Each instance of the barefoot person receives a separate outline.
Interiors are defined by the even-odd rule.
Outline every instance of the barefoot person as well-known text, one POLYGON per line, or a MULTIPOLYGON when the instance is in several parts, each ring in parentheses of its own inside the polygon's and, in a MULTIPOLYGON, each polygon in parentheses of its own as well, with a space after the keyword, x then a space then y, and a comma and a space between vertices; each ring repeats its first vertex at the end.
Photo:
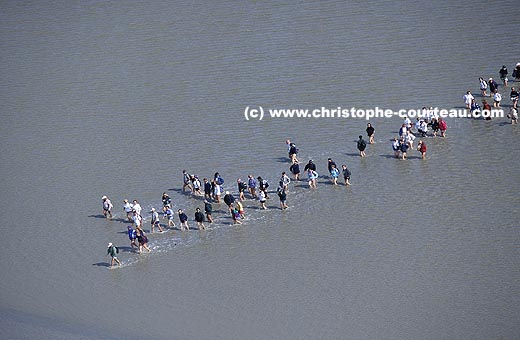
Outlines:
POLYGON ((331 173, 332 181, 333 185, 337 185, 337 181, 340 173, 335 164, 332 165, 331 173))
POLYGON ((204 215, 197 206, 194 218, 197 223, 199 230, 205 230, 206 228, 203 222, 204 222, 204 215))
POLYGON ((161 233, 163 232, 163 228, 160 225, 159 215, 155 208, 152 208, 151 211, 151 233, 154 233, 154 228, 157 227, 161 233))
POLYGON ((129 239, 131 243, 131 247, 133 250, 134 246, 137 248, 138 248, 136 241, 137 235, 136 237, 136 232, 131 226, 127 226, 127 230, 129 239))
POLYGON ((262 209, 267 210, 267 208, 265 204, 266 200, 266 196, 264 192, 265 191, 259 191, 259 192, 258 196, 261 208, 262 209))
POLYGON ((102 196, 103 206, 103 215, 107 218, 112 219, 112 210, 113 206, 110 200, 106 195, 102 196))
POLYGON ((180 225, 181 231, 186 230, 190 230, 188 223, 188 218, 186 214, 184 213, 182 209, 179 209, 178 212, 179 219, 180 221, 180 225))
POLYGON ((280 200, 280 204, 281 210, 284 210, 288 208, 287 204, 286 203, 287 195, 285 190, 283 187, 279 187, 277 190, 277 194, 278 194, 280 200))
POLYGON ((375 131, 374 127, 372 127, 371 123, 368 123, 367 126, 366 130, 368 138, 369 138, 369 143, 372 144, 374 143, 374 135, 375 131))
POLYGON ((123 209, 123 210, 126 214, 128 221, 132 222, 133 208, 133 207, 131 203, 129 203, 128 199, 124 199, 123 204, 124 202, 123 209))
POLYGON ((193 194, 193 188, 191 180, 191 175, 186 172, 188 171, 184 170, 182 171, 183 177, 183 183, 182 192, 185 192, 187 187, 193 194))
POLYGON ((299 181, 300 179, 300 171, 298 159, 291 164, 291 165, 289 169, 294 176, 294 180, 299 181))
POLYGON ((357 142, 357 147, 360 153, 361 158, 366 156, 365 151, 366 147, 366 143, 363 139, 361 135, 360 134, 359 139, 357 142))
POLYGON ((422 159, 426 159, 426 154, 427 148, 425 143, 421 140, 418 143, 418 145, 417 150, 421 153, 421 157, 422 159))
POLYGON ((139 244, 139 248, 138 252, 141 253, 142 253, 142 249, 144 248, 149 252, 151 252, 151 250, 148 246, 148 239, 143 230, 136 230, 136 236, 139 244))
POLYGON ((351 173, 349 169, 348 170, 347 165, 343 164, 342 167, 343 176, 345 185, 347 186, 351 184, 350 181, 351 173))
POLYGON ((245 201, 245 197, 244 193, 247 189, 247 184, 243 182, 239 177, 237 180, 237 186, 239 193, 239 200, 243 201, 244 199, 245 201))
POLYGON ((396 138, 395 137, 392 143, 392 150, 393 148, 395 158, 400 158, 400 143, 398 139, 396 138))
POLYGON ((253 175, 248 175, 248 188, 252 198, 257 198, 257 194, 256 192, 257 186, 257 182, 253 175))
POLYGON ((175 227, 174 218, 174 212, 170 206, 166 206, 164 207, 163 208, 163 218, 167 219, 168 221, 168 228, 172 228, 175 227))
POLYGON ((108 243, 107 255, 106 256, 110 255, 111 257, 111 264, 110 268, 113 268, 114 264, 114 262, 117 262, 118 265, 121 266, 121 263, 117 257, 118 252, 119 254, 119 249, 111 243, 108 243))
POLYGON ((307 172, 309 188, 313 188, 316 189, 317 187, 317 182, 318 174, 315 170, 309 169, 308 168, 307 172))
POLYGON ((213 223, 212 216, 212 209, 213 209, 211 204, 208 200, 204 200, 205 207, 205 211, 206 217, 209 223, 213 223))

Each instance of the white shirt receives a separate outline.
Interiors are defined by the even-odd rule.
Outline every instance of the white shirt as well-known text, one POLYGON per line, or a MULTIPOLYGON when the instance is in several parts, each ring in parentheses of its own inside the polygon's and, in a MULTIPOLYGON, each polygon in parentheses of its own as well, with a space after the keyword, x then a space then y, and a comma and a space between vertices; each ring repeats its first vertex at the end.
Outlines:
POLYGON ((131 212, 132 212, 133 208, 132 203, 131 205, 128 201, 127 203, 125 203, 123 207, 124 211, 128 213, 131 212))
POLYGON ((499 102, 500 102, 502 98, 500 93, 496 92, 498 93, 495 93, 493 97, 494 101, 499 102))
POLYGON ((471 104, 472 100, 474 99, 473 95, 469 93, 469 94, 464 95, 463 97, 466 104, 471 104))
POLYGON ((137 204, 133 205, 133 209, 136 211, 137 215, 141 215, 142 208, 139 203, 135 203, 137 204))

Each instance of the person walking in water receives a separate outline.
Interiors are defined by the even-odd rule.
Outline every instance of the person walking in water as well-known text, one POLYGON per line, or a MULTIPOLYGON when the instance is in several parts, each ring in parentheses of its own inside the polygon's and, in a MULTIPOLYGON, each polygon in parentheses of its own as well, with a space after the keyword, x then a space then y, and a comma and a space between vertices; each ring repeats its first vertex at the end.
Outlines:
POLYGON ((123 209, 123 210, 126 214, 128 221, 132 222, 133 208, 133 207, 131 203, 129 203, 128 199, 124 199, 123 204, 124 202, 123 209))
POLYGON ((148 246, 148 239, 143 230, 136 230, 136 235, 139 245, 139 249, 138 251, 140 255, 142 252, 142 248, 144 248, 149 252, 151 252, 151 250, 148 246))
POLYGON ((244 199, 245 201, 245 197, 244 193, 247 189, 247 184, 243 182, 242 181, 239 177, 237 180, 237 186, 239 193, 239 200, 243 201, 244 199))
POLYGON ((213 223, 212 216, 212 205, 207 199, 205 200, 204 201, 205 207, 205 211, 206 217, 209 223, 213 223))
POLYGON ((289 157, 291 161, 291 163, 297 162, 298 160, 297 158, 298 150, 295 144, 294 143, 290 143, 289 150, 289 157))
POLYGON ((186 230, 190 230, 188 223, 188 218, 186 214, 184 213, 182 209, 180 209, 178 210, 178 214, 180 221, 180 225, 181 231, 186 230))
POLYGON ((357 142, 357 147, 360 153, 361 158, 366 156, 365 151, 366 147, 366 143, 363 139, 361 135, 360 134, 359 139, 357 142))
POLYGON ((129 239, 131 243, 131 247, 133 250, 134 246, 137 248, 138 248, 138 244, 137 246, 136 241, 137 235, 136 237, 136 232, 131 226, 127 226, 127 230, 129 239))
POLYGON ((335 164, 333 164, 330 173, 331 173, 332 181, 333 185, 337 185, 337 181, 340 173, 335 164))
POLYGON ((395 158, 400 158, 400 143, 398 139, 396 138, 395 137, 392 143, 392 150, 393 148, 395 158))
POLYGON ((445 137, 446 135, 446 131, 448 127, 446 122, 441 118, 439 118, 439 128, 441 132, 441 137, 445 137))
POLYGON ((425 142, 424 143, 421 139, 418 143, 418 145, 417 150, 421 153, 421 157, 422 159, 426 159, 426 154, 427 148, 425 142))
POLYGON ((185 170, 182 171, 183 177, 183 183, 182 192, 185 192, 187 187, 189 189, 192 194, 193 192, 193 186, 191 181, 191 177, 189 173, 185 170))
POLYGON ((466 109, 470 109, 471 108, 471 104, 474 99, 474 97, 469 90, 468 90, 464 96, 463 97, 466 109))
POLYGON ((317 187, 317 182, 318 174, 315 170, 309 169, 308 168, 307 172, 309 188, 313 188, 316 189, 317 187))
POLYGON ((346 186, 347 186, 351 184, 350 181, 351 173, 350 171, 344 163, 342 166, 342 167, 344 182, 346 186))
POLYGON ((195 216, 194 216, 198 226, 199 230, 206 230, 206 228, 203 222, 204 222, 204 214, 199 210, 201 209, 197 207, 196 209, 195 216))
POLYGON ((162 234, 163 230, 163 229, 160 225, 159 213, 157 212, 155 208, 152 208, 151 211, 152 216, 151 217, 151 233, 154 233, 154 228, 157 226, 159 230, 162 234))
POLYGON ((233 206, 231 206, 231 208, 230 212, 233 222, 233 224, 242 224, 242 222, 240 220, 241 216, 238 208, 233 206))
POLYGON ((248 188, 252 198, 257 198, 257 194, 256 192, 257 186, 257 182, 253 175, 248 175, 248 188))
POLYGON ((163 192, 161 199, 163 204, 163 207, 170 207, 172 206, 172 202, 170 197, 169 196, 166 192, 163 192))
POLYGON ((105 218, 112 219, 112 210, 113 206, 110 200, 106 195, 102 196, 103 205, 103 214, 105 218))
POLYGON ((300 174, 299 161, 297 160, 295 160, 291 165, 289 169, 294 176, 295 181, 299 181, 300 179, 300 174))
POLYGON ((504 87, 507 87, 508 85, 508 80, 507 75, 508 77, 508 71, 506 66, 504 64, 501 69, 499 71, 500 78, 503 82, 504 87))
POLYGON ((291 181, 289 177, 284 170, 281 175, 280 181, 279 182, 279 186, 284 188, 283 189, 287 192, 288 192, 288 187, 291 181))
POLYGON ((284 188, 283 187, 279 187, 277 190, 277 193, 279 197, 280 201, 280 206, 282 210, 284 210, 288 208, 287 203, 286 205, 287 194, 284 188))
POLYGON ((266 200, 266 196, 264 191, 260 190, 258 196, 261 208, 262 209, 267 210, 266 203, 265 205, 266 200))
POLYGON ((368 138, 369 138, 369 143, 372 144, 374 143, 374 136, 375 130, 371 123, 368 123, 367 126, 366 130, 368 138))
POLYGON ((163 218, 167 219, 168 221, 168 227, 171 228, 175 227, 174 218, 174 212, 170 206, 165 206, 163 209, 163 218))
POLYGON ((121 266, 121 263, 117 257, 118 252, 119 254, 119 249, 111 243, 108 243, 107 256, 110 255, 111 257, 111 264, 110 268, 113 268, 115 262, 117 262, 118 265, 121 266))
POLYGON ((482 77, 479 77, 479 81, 480 85, 481 95, 482 97, 486 97, 487 95, 488 84, 487 83, 482 77))

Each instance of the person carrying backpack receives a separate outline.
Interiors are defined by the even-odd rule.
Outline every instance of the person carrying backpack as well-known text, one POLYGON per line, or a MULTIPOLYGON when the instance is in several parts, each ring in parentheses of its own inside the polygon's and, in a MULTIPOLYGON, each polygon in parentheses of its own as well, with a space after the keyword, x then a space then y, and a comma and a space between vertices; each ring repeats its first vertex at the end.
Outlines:
POLYGON ((117 257, 118 252, 119 254, 119 249, 111 243, 108 243, 107 254, 105 255, 110 255, 111 257, 111 264, 110 268, 112 268, 114 266, 114 262, 117 262, 120 267, 121 265, 121 263, 117 257))
POLYGON ((366 143, 363 139, 361 135, 360 134, 359 139, 357 142, 357 147, 360 152, 360 156, 363 157, 367 156, 366 155, 364 150, 366 149, 366 143))

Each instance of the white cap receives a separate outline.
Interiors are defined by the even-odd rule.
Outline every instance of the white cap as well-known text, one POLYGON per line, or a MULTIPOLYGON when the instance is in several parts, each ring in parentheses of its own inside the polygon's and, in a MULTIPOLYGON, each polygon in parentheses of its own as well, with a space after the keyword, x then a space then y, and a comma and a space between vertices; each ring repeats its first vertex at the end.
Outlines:
POLYGON ((107 199, 107 196, 103 195, 105 196, 102 196, 103 201, 104 200, 107 199))
POLYGON ((225 193, 226 195, 229 194, 229 191, 226 191, 225 193))
POLYGON ((108 243, 108 247, 111 247, 113 244, 112 243, 108 243))

